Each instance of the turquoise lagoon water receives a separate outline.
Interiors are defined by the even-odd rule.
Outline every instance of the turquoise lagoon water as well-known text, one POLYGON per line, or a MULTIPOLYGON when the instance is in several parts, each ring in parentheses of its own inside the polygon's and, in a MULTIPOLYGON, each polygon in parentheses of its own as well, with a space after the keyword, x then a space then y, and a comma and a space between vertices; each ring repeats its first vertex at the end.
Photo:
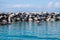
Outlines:
POLYGON ((6 25, 0 26, 0 40, 60 40, 60 21, 56 21, 58 22, 55 21, 53 22, 42 22, 38 23, 34 22, 14 22, 16 23, 6 25))

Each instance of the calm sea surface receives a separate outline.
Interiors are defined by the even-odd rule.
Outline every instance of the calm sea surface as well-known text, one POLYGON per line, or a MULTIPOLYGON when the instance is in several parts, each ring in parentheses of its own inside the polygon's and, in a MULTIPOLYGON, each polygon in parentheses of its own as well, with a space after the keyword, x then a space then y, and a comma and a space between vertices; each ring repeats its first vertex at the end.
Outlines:
POLYGON ((0 26, 0 40, 60 40, 60 21, 55 21, 53 22, 42 22, 38 23, 34 22, 14 22, 16 23, 6 25, 0 26))

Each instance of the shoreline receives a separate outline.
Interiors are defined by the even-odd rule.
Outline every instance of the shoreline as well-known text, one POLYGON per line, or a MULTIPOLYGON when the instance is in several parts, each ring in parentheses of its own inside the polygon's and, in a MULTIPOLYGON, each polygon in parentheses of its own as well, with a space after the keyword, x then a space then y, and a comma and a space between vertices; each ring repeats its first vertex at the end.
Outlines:
POLYGON ((50 13, 46 12, 29 12, 31 13, 27 12, 24 12, 20 13, 22 12, 12 13, 14 12, 6 13, 6 14, 2 12, 1 14, 0 12, 0 26, 1 24, 4 25, 9 24, 19 21, 17 22, 21 21, 22 23, 22 21, 35 22, 48 21, 60 21, 60 13, 56 13, 54 12, 50 13))

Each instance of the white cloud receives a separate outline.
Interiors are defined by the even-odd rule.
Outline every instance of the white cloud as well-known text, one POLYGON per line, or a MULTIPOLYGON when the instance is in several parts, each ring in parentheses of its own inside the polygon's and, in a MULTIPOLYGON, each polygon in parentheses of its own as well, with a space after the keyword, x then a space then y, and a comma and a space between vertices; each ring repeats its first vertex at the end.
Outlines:
POLYGON ((54 2, 53 4, 53 2, 49 2, 48 5, 48 7, 53 7, 54 2))
POLYGON ((53 5, 56 7, 60 7, 60 2, 57 2, 53 5))
POLYGON ((48 5, 48 7, 56 8, 60 8, 60 2, 49 2, 48 5))
POLYGON ((14 8, 41 8, 41 6, 39 6, 28 4, 16 4, 11 6, 14 8))
POLYGON ((27 4, 23 5, 25 4, 14 4, 16 5, 12 5, 12 7, 17 8, 23 8, 28 7, 32 7, 32 5, 27 4))

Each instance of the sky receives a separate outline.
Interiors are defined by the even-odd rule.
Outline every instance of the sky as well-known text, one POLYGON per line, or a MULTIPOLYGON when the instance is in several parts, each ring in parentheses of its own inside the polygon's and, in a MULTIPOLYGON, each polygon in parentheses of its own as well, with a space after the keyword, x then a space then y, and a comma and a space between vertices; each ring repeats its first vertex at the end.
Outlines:
POLYGON ((52 12, 60 12, 60 0, 0 0, 0 11, 5 12, 43 12, 41 11, 45 12, 43 11, 52 12))

